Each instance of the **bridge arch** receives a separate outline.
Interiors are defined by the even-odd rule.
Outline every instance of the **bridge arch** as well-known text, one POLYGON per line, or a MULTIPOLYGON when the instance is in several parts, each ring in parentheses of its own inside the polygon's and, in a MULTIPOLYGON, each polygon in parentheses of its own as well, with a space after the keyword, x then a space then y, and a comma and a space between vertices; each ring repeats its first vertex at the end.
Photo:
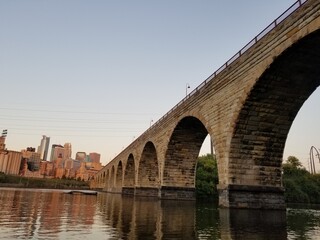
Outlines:
POLYGON ((123 169, 122 165, 122 161, 119 161, 116 170, 117 168, 116 172, 115 183, 115 187, 120 190, 121 190, 122 186, 122 179, 123 179, 122 175, 123 169))
POLYGON ((137 180, 137 187, 135 191, 136 195, 153 195, 157 196, 160 183, 159 178, 159 167, 157 153, 155 146, 151 141, 148 141, 145 145, 143 149, 139 163, 138 173, 137 180))
POLYGON ((94 187, 96 188, 100 188, 100 184, 99 179, 100 179, 100 175, 97 175, 97 177, 96 175, 94 179, 95 181, 94 187))
POLYGON ((188 188, 195 189, 195 181, 196 165, 200 150, 203 143, 208 134, 207 130, 203 123, 197 118, 192 116, 188 116, 180 120, 173 131, 169 141, 165 156, 162 185, 166 187, 171 187, 169 186, 188 188))
POLYGON ((102 188, 103 185, 102 180, 102 174, 100 174, 98 178, 98 182, 99 188, 102 188))
POLYGON ((108 168, 105 172, 106 173, 105 182, 103 188, 105 190, 107 190, 109 188, 110 180, 110 173, 108 172, 110 172, 108 168))
POLYGON ((298 112, 304 103, 320 84, 320 30, 317 30, 298 41, 281 53, 263 73, 248 92, 238 114, 230 141, 228 179, 229 184, 250 186, 281 187, 281 167, 286 140, 291 126, 298 112))
POLYGON ((101 188, 103 189, 105 187, 106 183, 106 172, 104 171, 102 175, 101 173, 101 188))
POLYGON ((128 157, 124 172, 124 176, 123 185, 125 187, 129 187, 133 188, 135 185, 135 163, 133 154, 130 154, 128 157))
POLYGON ((109 178, 110 179, 108 187, 108 190, 113 190, 115 186, 115 169, 114 165, 112 165, 109 178))

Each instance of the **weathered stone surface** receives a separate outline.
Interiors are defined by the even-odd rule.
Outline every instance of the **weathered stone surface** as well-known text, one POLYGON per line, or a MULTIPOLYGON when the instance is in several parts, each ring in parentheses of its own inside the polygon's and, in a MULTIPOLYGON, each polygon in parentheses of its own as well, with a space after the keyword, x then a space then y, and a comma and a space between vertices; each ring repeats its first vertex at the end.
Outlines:
POLYGON ((161 189, 161 198, 164 199, 171 199, 188 200, 195 200, 195 188, 179 187, 173 187, 163 186, 161 189))
POLYGON ((122 187, 122 194, 127 195, 134 195, 135 193, 135 188, 133 187, 122 187))
POLYGON ((146 187, 136 187, 135 190, 134 195, 138 196, 151 197, 159 197, 159 190, 158 188, 146 187))
POLYGON ((286 208, 286 205, 284 197, 284 189, 281 187, 275 187, 256 185, 258 186, 239 185, 235 185, 229 184, 227 188, 219 189, 219 203, 220 207, 235 208, 240 208, 263 209, 273 209, 282 210, 286 208))

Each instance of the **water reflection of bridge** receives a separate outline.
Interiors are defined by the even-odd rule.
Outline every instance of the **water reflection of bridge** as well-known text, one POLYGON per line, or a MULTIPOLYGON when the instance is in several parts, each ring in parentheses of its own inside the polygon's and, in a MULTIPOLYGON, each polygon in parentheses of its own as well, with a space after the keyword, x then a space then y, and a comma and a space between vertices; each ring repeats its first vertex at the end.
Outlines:
POLYGON ((207 216, 203 211, 204 208, 198 207, 196 201, 160 200, 156 198, 152 198, 125 196, 114 194, 103 193, 98 195, 98 205, 105 218, 104 222, 116 229, 121 239, 202 239, 207 239, 206 236, 210 236, 210 239, 251 239, 287 239, 286 220, 286 213, 283 211, 268 211, 241 209, 216 209, 207 216))

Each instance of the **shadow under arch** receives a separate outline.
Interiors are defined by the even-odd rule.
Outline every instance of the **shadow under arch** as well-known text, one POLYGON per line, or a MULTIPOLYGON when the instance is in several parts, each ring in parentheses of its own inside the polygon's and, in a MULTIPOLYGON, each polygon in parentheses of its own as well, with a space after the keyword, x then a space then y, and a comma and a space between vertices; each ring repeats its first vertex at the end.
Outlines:
POLYGON ((103 186, 103 190, 106 191, 107 191, 109 186, 110 180, 110 176, 109 169, 105 171, 106 175, 105 180, 105 182, 103 186))
POLYGON ((173 132, 169 141, 165 157, 161 193, 161 197, 164 198, 182 199, 195 198, 195 185, 196 165, 201 147, 208 133, 207 129, 201 121, 197 117, 188 116, 179 121, 173 132))
POLYGON ((127 160, 126 167, 125 165, 123 184, 122 193, 124 194, 128 194, 132 195, 134 194, 135 180, 135 163, 133 154, 130 154, 127 160))
POLYGON ((238 198, 242 198, 250 208, 285 208, 282 184, 281 168, 283 153, 288 133, 293 122, 298 112, 306 100, 316 89, 320 83, 320 30, 317 30, 298 41, 288 48, 279 56, 275 60, 256 82, 247 97, 240 111, 235 125, 230 143, 228 173, 228 186, 220 191, 226 194, 220 194, 220 203, 224 202, 231 207, 240 207, 241 203, 235 203, 233 199, 238 198), (244 196, 250 191, 251 193, 250 197, 244 196))
POLYGON ((109 178, 108 191, 112 191, 115 186, 115 169, 114 164, 111 169, 109 178))
POLYGON ((101 176, 97 175, 95 176, 94 177, 94 185, 93 183, 94 188, 98 188, 97 189, 101 188, 100 183, 100 177, 101 176))
POLYGON ((145 144, 139 163, 137 182, 137 186, 135 190, 135 195, 146 196, 158 196, 159 190, 159 176, 158 161, 156 149, 154 145, 151 141, 149 141, 145 144))
POLYGON ((101 183, 101 188, 103 189, 105 187, 106 183, 106 172, 104 171, 101 177, 102 182, 101 183))
POLYGON ((122 161, 119 161, 117 167, 116 175, 115 180, 116 181, 115 184, 116 190, 117 192, 121 192, 122 188, 122 171, 123 173, 122 161))

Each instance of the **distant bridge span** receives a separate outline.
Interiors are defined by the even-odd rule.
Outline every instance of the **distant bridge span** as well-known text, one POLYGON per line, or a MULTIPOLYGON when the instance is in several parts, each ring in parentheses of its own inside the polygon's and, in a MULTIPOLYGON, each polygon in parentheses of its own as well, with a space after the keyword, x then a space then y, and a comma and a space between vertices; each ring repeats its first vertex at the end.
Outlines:
POLYGON ((100 171, 96 175, 90 187, 109 192, 176 199, 191 199, 195 197, 195 171, 200 148, 208 133, 212 139, 218 163, 219 185, 219 205, 223 207, 238 208, 265 208, 284 209, 285 205, 281 169, 283 153, 287 136, 294 119, 302 105, 320 84, 320 4, 318 0, 298 1, 205 81, 126 148, 100 171))

